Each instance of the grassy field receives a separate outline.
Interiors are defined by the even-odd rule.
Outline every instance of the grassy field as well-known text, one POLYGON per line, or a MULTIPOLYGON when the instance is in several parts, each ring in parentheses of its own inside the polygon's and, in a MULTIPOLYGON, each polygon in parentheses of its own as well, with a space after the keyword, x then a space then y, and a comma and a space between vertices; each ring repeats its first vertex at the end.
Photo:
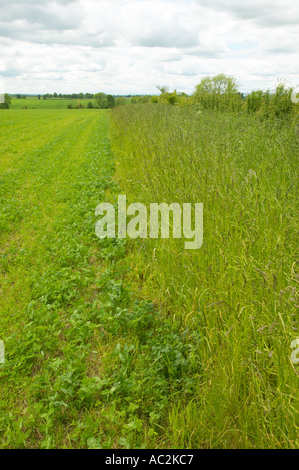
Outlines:
POLYGON ((6 361, 0 368, 1 395, 0 400, 0 448, 118 448, 155 447, 171 445, 172 436, 167 436, 169 405, 176 396, 191 398, 201 370, 195 359, 199 346, 197 333, 175 324, 172 319, 162 318, 150 300, 136 295, 128 273, 135 271, 127 257, 125 240, 98 240, 95 235, 95 207, 107 197, 112 201, 120 191, 111 178, 114 172, 114 160, 110 150, 108 135, 108 112, 96 110, 43 110, 10 110, 0 114, 1 124, 0 196, 1 200, 0 227, 1 246, 0 259, 1 278, 0 325, 0 338, 5 343, 6 361))
MULTIPOLYGON (((107 124, 105 114, 90 110, 80 113, 73 111, 31 111, 21 112, 13 110, 0 115, 1 123, 0 197, 1 201, 0 228, 1 244, 0 264, 1 270, 0 332, 6 346, 7 360, 1 371, 0 423, 1 447, 51 447, 55 441, 58 447, 63 446, 70 438, 58 422, 65 419, 64 407, 68 407, 67 402, 78 385, 79 376, 85 375, 85 358, 89 351, 85 346, 88 324, 83 312, 90 310, 95 272, 98 268, 92 233, 93 206, 101 195, 111 172, 112 165, 107 138, 107 124), (79 323, 84 331, 76 335, 74 331, 80 329, 79 323)), ((68 421, 67 428, 72 426, 68 421)))
POLYGON ((0 339, 5 343, 6 361, 0 368, 0 448, 298 448, 298 366, 291 363, 291 341, 299 336, 296 290, 297 211, 298 141, 291 123, 259 121, 256 116, 204 113, 172 106, 149 105, 120 107, 110 112, 98 110, 12 109, 0 113, 0 339), (126 194, 129 202, 187 202, 204 204, 204 244, 200 250, 184 250, 183 240, 164 239, 152 240, 98 239, 95 234, 95 209, 100 201, 116 203, 118 194, 126 194))
POLYGON ((86 108, 89 101, 91 101, 95 106, 96 100, 90 99, 84 99, 80 100, 74 99, 47 99, 45 100, 41 98, 40 100, 36 97, 27 97, 26 99, 22 99, 12 98, 11 109, 23 109, 27 107, 27 109, 66 109, 70 105, 76 107, 80 103, 86 108))

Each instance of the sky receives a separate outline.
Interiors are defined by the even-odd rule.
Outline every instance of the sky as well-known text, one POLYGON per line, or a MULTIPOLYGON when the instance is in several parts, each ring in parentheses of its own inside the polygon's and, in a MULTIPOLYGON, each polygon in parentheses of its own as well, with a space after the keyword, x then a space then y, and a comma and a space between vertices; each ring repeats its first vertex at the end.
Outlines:
POLYGON ((17 93, 56 93, 100 92, 123 95, 132 94, 158 94, 157 86, 168 86, 170 90, 191 93, 204 76, 223 73, 236 77, 241 92, 249 92, 255 89, 273 89, 279 80, 285 80, 289 86, 299 86, 299 0, 88 0, 0 0, 0 92, 17 93))

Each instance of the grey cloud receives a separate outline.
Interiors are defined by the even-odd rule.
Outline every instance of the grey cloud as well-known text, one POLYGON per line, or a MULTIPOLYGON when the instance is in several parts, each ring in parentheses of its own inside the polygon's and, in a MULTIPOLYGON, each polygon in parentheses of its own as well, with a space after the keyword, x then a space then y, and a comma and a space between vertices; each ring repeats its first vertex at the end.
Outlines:
POLYGON ((8 70, 0 70, 0 76, 5 77, 16 77, 20 76, 23 72, 19 70, 15 69, 10 69, 8 70))
POLYGON ((32 31, 32 25, 26 22, 22 23, 23 24, 14 23, 10 25, 0 22, 0 36, 21 41, 29 42, 37 44, 58 45, 56 44, 65 45, 74 45, 98 48, 99 47, 110 47, 114 46, 114 38, 104 32, 92 34, 88 32, 82 31, 80 29, 62 28, 60 31, 58 27, 54 29, 45 29, 37 28, 32 31))
POLYGON ((184 34, 180 34, 170 28, 169 30, 154 31, 146 32, 139 36, 131 38, 131 44, 144 47, 150 47, 173 48, 181 48, 192 47, 198 43, 198 39, 197 35, 191 32, 184 34))
POLYGON ((169 54, 169 55, 161 57, 158 61, 160 63, 166 63, 177 62, 181 60, 182 58, 183 57, 179 54, 169 54))
MULTIPOLYGON (((13 2, 5 6, 0 17, 0 37, 5 38, 39 44, 43 44, 52 45, 56 44, 67 45, 78 45, 98 48, 99 47, 111 47, 115 45, 115 38, 118 29, 110 22, 106 22, 102 13, 100 16, 98 10, 95 10, 95 14, 91 15, 90 11, 77 1, 64 0, 54 1, 43 1, 39 2, 32 0, 28 0, 24 2, 13 2), (97 15, 100 21, 96 24, 96 28, 90 28, 90 18, 97 19, 97 15)), ((5 2, 0 0, 0 6, 5 2)))
POLYGON ((184 72, 174 71, 169 71, 167 72, 171 75, 184 76, 198 76, 198 72, 197 71, 193 72, 183 71, 184 72))
MULTIPOLYGON (((18 6, 18 7, 26 5, 32 5, 39 6, 41 5, 46 6, 49 4, 49 0, 18 0, 9 3, 10 6, 18 6)), ((66 5, 74 3, 78 3, 78 0, 52 0, 52 3, 55 3, 61 5, 66 5)), ((7 4, 7 0, 0 0, 0 8, 3 9, 8 6, 7 4)))
POLYGON ((222 11, 227 12, 242 20, 253 20, 262 26, 269 27, 274 27, 282 25, 294 24, 299 22, 299 9, 297 0, 289 0, 287 4, 284 0, 252 0, 249 2, 237 0, 216 0, 212 2, 209 0, 196 0, 200 6, 209 8, 215 11, 222 11))
POLYGON ((120 10, 120 14, 119 31, 127 45, 155 48, 176 48, 193 47, 198 44, 198 20, 187 7, 182 1, 156 0, 150 1, 147 0, 143 1, 131 1, 124 5, 120 10))
POLYGON ((299 9, 287 10, 283 12, 272 12, 257 19, 256 22, 259 25, 263 27, 276 27, 288 25, 289 26, 296 25, 298 28, 299 20, 299 9))
POLYGON ((15 2, 9 4, 2 8, 0 19, 0 21, 4 23, 0 30, 0 35, 9 34, 10 30, 13 35, 14 30, 31 29, 32 32, 43 29, 46 30, 60 30, 71 29, 80 25, 81 20, 78 4, 76 8, 69 2, 64 2, 60 1, 59 3, 51 1, 47 2, 38 2, 28 1, 24 3, 15 2), (4 27, 6 23, 6 29, 4 27))

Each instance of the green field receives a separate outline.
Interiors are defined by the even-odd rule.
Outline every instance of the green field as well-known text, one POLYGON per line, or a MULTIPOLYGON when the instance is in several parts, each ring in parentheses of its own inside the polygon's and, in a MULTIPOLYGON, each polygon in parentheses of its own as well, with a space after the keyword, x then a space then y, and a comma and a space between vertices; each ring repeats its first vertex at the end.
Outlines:
POLYGON ((97 100, 89 99, 84 99, 80 100, 74 99, 39 99, 36 97, 28 97, 25 99, 12 98, 11 109, 23 109, 27 107, 27 109, 66 109, 70 105, 76 107, 80 102, 86 109, 88 102, 91 102, 95 105, 97 100))
POLYGON ((171 441, 164 429, 168 424, 169 404, 177 393, 191 397, 201 368, 194 360, 187 364, 186 353, 197 348, 197 335, 174 325, 171 319, 162 318, 150 300, 136 295, 128 273, 134 273, 134 267, 126 256, 126 243, 122 240, 99 240, 95 235, 95 208, 100 200, 114 199, 119 190, 112 178, 115 167, 108 137, 108 112, 96 110, 46 110, 11 110, 1 114, 1 165, 0 170, 1 226, 1 268, 0 339, 5 342, 6 362, 1 366, 0 432, 2 448, 104 448, 167 446, 171 441), (184 365, 192 372, 190 377, 181 370, 184 365))
MULTIPOLYGON (((2 293, 0 306, 1 314, 0 324, 1 338, 6 343, 7 361, 1 375, 0 423, 1 447, 29 447, 34 446, 51 447, 55 441, 57 446, 65 446, 71 438, 73 417, 65 423, 67 402, 86 374, 85 358, 87 354, 92 354, 85 345, 97 329, 92 325, 88 334, 88 321, 83 312, 90 312, 94 299, 96 272, 103 267, 98 259, 97 244, 93 235, 93 216, 94 208, 108 182, 113 167, 107 137, 107 118, 103 112, 90 110, 80 113, 73 111, 31 111, 21 112, 12 110, 7 113, 1 113, 1 141, 0 182, 1 213, 0 217, 1 237, 1 289, 2 293), (65 381, 63 397, 55 397, 58 381, 65 381)), ((78 427, 82 417, 78 416, 78 427)))
MULTIPOLYGON (((0 448, 7 448, 299 448, 298 366, 290 361, 292 341, 298 337, 297 257, 298 237, 298 196, 297 191, 299 142, 292 122, 262 121, 255 115, 208 112, 199 113, 195 109, 153 104, 120 107, 114 110, 29 109, 32 102, 49 106, 50 100, 26 100, 27 110, 13 109, 0 111, 0 338, 5 344, 6 362, 0 366, 0 448), (95 209, 99 202, 116 203, 118 194, 126 194, 129 202, 204 203, 204 244, 199 250, 185 250, 182 239, 98 239, 95 234, 95 209)), ((13 100, 13 108, 22 104, 22 100, 13 100)))

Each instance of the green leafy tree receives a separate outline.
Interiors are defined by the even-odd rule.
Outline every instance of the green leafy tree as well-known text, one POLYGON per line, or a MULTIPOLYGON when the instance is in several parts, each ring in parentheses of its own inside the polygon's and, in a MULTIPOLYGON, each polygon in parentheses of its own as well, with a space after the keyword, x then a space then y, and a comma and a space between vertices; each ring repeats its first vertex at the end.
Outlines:
POLYGON ((159 86, 155 87, 161 92, 161 95, 157 97, 157 100, 155 99, 156 97, 153 97, 151 101, 153 102, 157 102, 162 103, 174 105, 174 104, 178 103, 178 96, 176 91, 175 89, 173 93, 170 92, 168 87, 166 86, 159 86))
POLYGON ((246 98, 247 112, 251 113, 259 111, 262 106, 264 99, 264 92, 261 90, 255 90, 250 93, 246 98))
POLYGON ((164 94, 169 93, 169 87, 165 86, 166 85, 162 86, 158 85, 155 87, 162 93, 160 94, 164 94))
POLYGON ((106 98, 107 98, 108 106, 110 108, 114 108, 115 106, 115 99, 112 95, 108 94, 106 98))
POLYGON ((272 96, 270 102, 270 108, 272 108, 272 112, 276 117, 281 118, 292 114, 295 109, 295 105, 291 99, 291 94, 293 90, 291 88, 287 88, 286 82, 279 82, 276 87, 275 92, 272 96))
POLYGON ((247 112, 252 113, 257 113, 262 119, 269 118, 278 118, 280 119, 295 116, 296 112, 296 106, 291 99, 292 88, 288 88, 285 82, 281 82, 277 84, 275 91, 271 93, 268 89, 265 93, 261 90, 253 91, 247 96, 245 101, 247 112))
POLYGON ((222 73, 211 77, 210 76, 204 77, 196 87, 193 97, 195 102, 200 104, 203 108, 224 110, 225 109, 234 111, 240 109, 242 105, 242 98, 238 90, 238 85, 236 80, 234 77, 226 75, 222 73))
POLYGON ((8 109, 10 107, 12 98, 11 97, 11 96, 5 93, 4 96, 4 102, 2 103, 0 103, 0 109, 8 109))
POLYGON ((182 92, 178 93, 177 90, 170 92, 168 87, 166 86, 157 86, 157 87, 161 93, 159 96, 153 95, 151 98, 151 102, 156 103, 161 103, 173 105, 186 106, 186 105, 189 101, 188 96, 186 93, 182 92))
POLYGON ((159 101, 159 96, 155 95, 154 94, 151 98, 151 102, 157 104, 159 101))
POLYGON ((108 108, 108 104, 107 95, 104 93, 98 93, 94 95, 94 99, 96 100, 97 104, 100 109, 106 109, 108 108))

